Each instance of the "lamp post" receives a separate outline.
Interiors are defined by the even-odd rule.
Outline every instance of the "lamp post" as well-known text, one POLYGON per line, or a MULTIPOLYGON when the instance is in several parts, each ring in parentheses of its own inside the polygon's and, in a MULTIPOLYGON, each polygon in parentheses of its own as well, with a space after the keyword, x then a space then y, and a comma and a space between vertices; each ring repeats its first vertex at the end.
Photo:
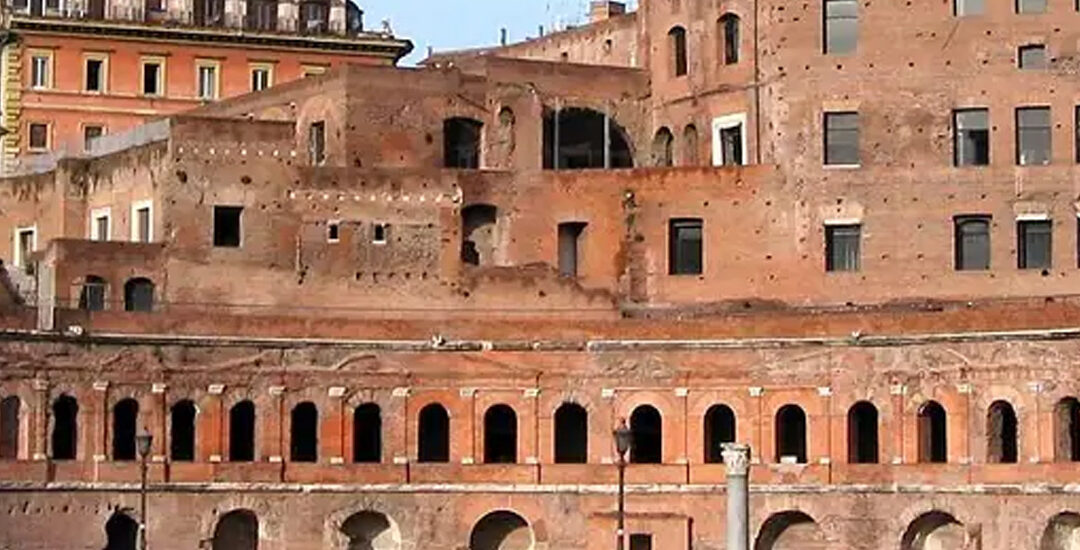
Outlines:
POLYGON ((140 550, 146 550, 147 546, 147 539, 146 532, 148 524, 147 517, 147 489, 148 467, 148 459, 153 437, 144 427, 143 431, 135 436, 137 449, 141 462, 140 510, 139 547, 140 550))
POLYGON ((625 483, 626 455, 632 445, 632 431, 628 428, 625 418, 621 418, 617 427, 613 432, 618 456, 618 500, 617 550, 623 550, 625 545, 625 483))

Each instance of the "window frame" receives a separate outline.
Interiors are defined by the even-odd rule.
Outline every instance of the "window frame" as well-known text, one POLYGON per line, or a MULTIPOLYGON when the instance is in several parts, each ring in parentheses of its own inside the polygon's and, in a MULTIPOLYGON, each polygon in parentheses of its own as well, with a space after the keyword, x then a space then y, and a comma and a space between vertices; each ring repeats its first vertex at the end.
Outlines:
MULTIPOLYGON (((952 115, 953 135, 953 167, 969 167, 988 166, 991 162, 991 146, 992 148, 990 109, 985 107, 965 107, 953 109, 952 115), (962 115, 978 113, 980 112, 985 113, 986 119, 985 129, 980 130, 986 132, 986 141, 985 162, 961 162, 961 157, 963 138, 966 133, 980 131, 975 129, 962 129, 960 123, 962 115)), ((978 155, 974 153, 973 157, 977 159, 978 155)))
POLYGON ((985 0, 953 0, 953 13, 954 17, 963 17, 976 16, 985 14, 985 0), (980 2, 979 10, 975 11, 965 5, 970 1, 975 1, 980 2))
POLYGON ((105 124, 94 122, 87 122, 80 125, 83 141, 83 149, 85 153, 90 151, 89 142, 86 133, 89 128, 99 128, 102 132, 94 139, 98 139, 107 135, 107 128, 105 124))
POLYGON ((862 257, 863 225, 861 220, 827 220, 824 225, 825 249, 825 273, 857 273, 862 271, 862 257), (856 230, 855 239, 855 253, 853 266, 838 266, 833 257, 835 250, 836 231, 849 230, 853 228, 856 230))
POLYGON ((720 37, 723 46, 721 50, 722 63, 724 66, 735 65, 739 63, 741 59, 741 47, 742 37, 741 18, 733 12, 728 11, 721 15, 719 21, 722 33, 720 37))
POLYGON ((83 94, 103 95, 107 94, 109 90, 109 54, 100 52, 84 52, 82 56, 82 83, 81 90, 83 94), (98 89, 90 89, 89 84, 89 69, 91 61, 95 61, 100 62, 98 89))
POLYGON ((271 88, 274 84, 274 64, 267 62, 255 62, 249 64, 250 90, 252 92, 259 92, 271 88), (266 81, 264 87, 256 89, 255 85, 255 75, 257 71, 266 71, 266 81))
POLYGON ((28 81, 28 88, 32 90, 50 90, 54 88, 55 84, 55 55, 53 50, 43 49, 27 49, 27 57, 31 60, 28 68, 29 74, 27 75, 28 81), (45 59, 44 68, 45 72, 43 84, 39 85, 35 85, 35 72, 36 64, 35 59, 45 59))
POLYGON ((1015 108, 1014 117, 1015 162, 1017 166, 1046 166, 1053 163, 1053 111, 1051 107, 1047 105, 1032 105, 1030 106, 1020 106, 1015 108), (1029 162, 1024 160, 1023 154, 1024 150, 1023 145, 1023 132, 1026 129, 1030 131, 1045 129, 1047 138, 1047 145, 1046 158, 1045 162, 1029 162), (1047 114, 1047 125, 1033 128, 1026 128, 1021 126, 1021 112, 1045 111, 1047 114))
POLYGON ((88 235, 88 240, 98 242, 107 242, 112 240, 113 228, 113 222, 111 212, 111 207, 105 206, 91 209, 89 218, 88 235), (98 222, 104 218, 106 226, 105 238, 103 240, 98 232, 98 222))
POLYGON ((831 168, 858 168, 862 166, 861 152, 861 117, 859 111, 855 110, 844 110, 840 111, 825 111, 822 116, 822 140, 823 152, 822 162, 824 167, 831 168), (834 132, 855 132, 855 162, 837 162, 832 160, 829 155, 830 147, 830 126, 829 122, 831 117, 841 117, 855 115, 855 125, 854 129, 842 128, 833 129, 834 132))
POLYGON ((327 221, 327 242, 331 244, 336 244, 341 242, 341 219, 331 219, 327 221))
POLYGON ((136 201, 131 204, 130 211, 130 232, 131 242, 142 243, 149 243, 153 242, 154 230, 154 217, 153 200, 150 199, 146 200, 136 201), (138 221, 138 212, 144 209, 148 211, 147 236, 146 240, 140 240, 138 221))
POLYGON ((1049 63, 1049 52, 1046 44, 1038 43, 1029 43, 1017 46, 1017 52, 1016 65, 1018 69, 1028 71, 1038 71, 1047 70, 1049 63), (1025 63, 1025 53, 1037 52, 1042 53, 1037 60, 1031 59, 1029 63, 1025 63), (1030 64, 1034 61, 1034 65, 1030 64))
POLYGON ((389 236, 390 228, 388 223, 382 222, 376 222, 371 224, 372 229, 371 242, 374 245, 383 246, 389 244, 389 236), (381 238, 379 238, 379 234, 381 231, 381 238))
POLYGON ((1052 219, 1047 214, 1018 215, 1016 222, 1017 252, 1017 268, 1021 270, 1048 270, 1053 268, 1053 243, 1054 225, 1052 219), (1032 235, 1031 230, 1045 224, 1046 245, 1046 262, 1043 266, 1028 261, 1029 242, 1028 237, 1032 235))
POLYGON ((990 271, 993 267, 993 250, 992 245, 993 217, 988 214, 967 214, 954 216, 953 223, 954 272, 983 272, 990 271), (964 253, 962 227, 964 223, 982 221, 986 223, 986 267, 967 267, 963 261, 964 253))
POLYGON ((1029 11, 1023 9, 1024 0, 1015 0, 1014 9, 1015 14, 1031 15, 1035 15, 1044 14, 1048 12, 1049 4, 1046 0, 1042 0, 1042 9, 1037 11, 1029 11))
POLYGON ((37 251, 38 247, 38 230, 36 224, 26 226, 16 226, 13 235, 13 244, 12 263, 16 268, 25 269, 27 266, 27 258, 23 256, 23 251, 20 246, 21 237, 28 232, 30 235, 30 249, 27 255, 31 255, 37 251))
POLYGON ((719 116, 713 119, 712 124, 713 132, 712 137, 713 141, 712 146, 713 166, 726 166, 725 162, 724 147, 722 136, 722 131, 740 127, 741 157, 734 165, 743 166, 748 165, 749 154, 748 150, 747 113, 743 112, 719 116))
POLYGON ((694 217, 673 217, 668 220, 668 275, 678 277, 698 277, 704 275, 706 268, 705 229, 704 218, 694 217), (680 241, 678 229, 695 227, 699 230, 698 249, 698 267, 696 271, 682 267, 681 248, 677 246, 680 241))
POLYGON ((215 101, 220 100, 222 84, 221 65, 220 61, 208 59, 197 59, 195 62, 195 96, 197 100, 204 101, 215 101), (214 78, 212 94, 208 97, 204 92, 202 79, 203 69, 209 69, 213 71, 214 78))
POLYGON ((822 52, 826 55, 848 55, 857 53, 859 40, 859 2, 856 0, 822 0, 822 52), (830 46, 831 42, 830 38, 831 34, 830 30, 837 22, 853 20, 855 29, 853 43, 851 49, 838 49, 830 46), (855 13, 853 16, 845 15, 830 15, 830 4, 849 4, 855 8, 855 13))
POLYGON ((667 33, 669 52, 668 58, 671 65, 670 73, 672 78, 681 78, 687 76, 690 71, 689 47, 686 28, 680 25, 674 25, 667 33))
POLYGON ((140 74, 139 95, 146 97, 166 97, 166 77, 167 59, 162 56, 142 56, 140 59, 140 74), (158 70, 156 84, 157 90, 153 93, 146 92, 145 84, 146 82, 146 67, 151 64, 158 65, 158 70))
POLYGON ((27 121, 27 151, 33 153, 41 153, 50 151, 52 143, 52 123, 39 121, 27 121), (45 138, 45 142, 44 146, 33 146, 33 126, 42 126, 46 129, 44 133, 45 138))

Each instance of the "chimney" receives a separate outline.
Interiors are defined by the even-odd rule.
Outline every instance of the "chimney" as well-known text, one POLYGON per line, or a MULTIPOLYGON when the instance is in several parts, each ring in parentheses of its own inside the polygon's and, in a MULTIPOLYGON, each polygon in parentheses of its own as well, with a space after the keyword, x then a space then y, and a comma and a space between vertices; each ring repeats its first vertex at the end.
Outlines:
POLYGON ((506 46, 508 42, 508 32, 506 28, 505 27, 501 29, 500 34, 500 45, 502 46, 506 46))
POLYGON ((590 5, 590 22, 595 23, 609 19, 626 13, 626 4, 623 2, 619 2, 607 0, 593 0, 590 5))

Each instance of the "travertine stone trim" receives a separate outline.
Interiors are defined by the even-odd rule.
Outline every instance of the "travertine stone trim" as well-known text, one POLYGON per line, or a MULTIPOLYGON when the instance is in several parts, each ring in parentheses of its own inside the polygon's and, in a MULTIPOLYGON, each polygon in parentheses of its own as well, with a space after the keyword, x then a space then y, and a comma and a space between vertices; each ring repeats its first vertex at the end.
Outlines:
POLYGON ((273 396, 279 396, 285 393, 285 386, 270 386, 269 389, 269 394, 273 396))
POLYGON ((609 399, 614 398, 615 394, 615 390, 611 388, 601 388, 601 397, 605 399, 609 399))
POLYGON ((151 387, 151 392, 155 394, 162 394, 166 392, 167 385, 163 383, 153 383, 151 387))
POLYGON ((540 396, 541 390, 538 388, 528 388, 524 390, 524 398, 536 398, 540 396))
POLYGON ((106 391, 109 386, 109 381, 95 381, 93 384, 93 389, 96 391, 106 391))
POLYGON ((759 397, 764 394, 764 389, 761 387, 755 387, 749 387, 749 395, 752 397, 759 397))
POLYGON ((402 398, 406 397, 410 395, 410 388, 406 387, 397 387, 392 390, 392 397, 398 398, 402 398))
POLYGON ((831 387, 825 386, 821 387, 818 387, 817 389, 819 396, 827 397, 832 395, 832 391, 831 387))
POLYGON ((687 397, 689 392, 688 388, 683 387, 675 388, 674 393, 676 397, 683 398, 687 397))
POLYGON ((210 384, 208 387, 208 393, 214 395, 219 395, 223 394, 225 388, 225 384, 210 384))
POLYGON ((346 387, 335 386, 328 389, 328 396, 331 397, 339 398, 345 395, 346 391, 346 387))

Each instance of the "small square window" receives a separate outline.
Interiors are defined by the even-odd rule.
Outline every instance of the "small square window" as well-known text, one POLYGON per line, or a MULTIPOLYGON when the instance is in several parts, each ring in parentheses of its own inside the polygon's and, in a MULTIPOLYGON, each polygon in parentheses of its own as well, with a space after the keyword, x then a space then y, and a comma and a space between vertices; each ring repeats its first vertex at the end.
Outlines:
POLYGON ((636 534, 631 534, 629 542, 629 550, 653 550, 653 538, 651 534, 642 534, 638 533, 636 534))
POLYGON ((987 109, 964 109, 954 111, 954 165, 959 166, 980 166, 989 164, 990 143, 989 136, 989 115, 987 109))
POLYGON ((340 241, 340 222, 332 221, 327 223, 327 238, 328 242, 332 243, 336 243, 340 241))
POLYGON ((861 260, 861 226, 856 224, 849 225, 829 225, 825 227, 826 243, 826 272, 855 272, 860 270, 861 260))
POLYGON ((242 240, 242 216, 243 208, 234 206, 214 206, 213 215, 213 246, 217 247, 236 248, 241 246, 242 240))
POLYGON ((825 114, 824 124, 825 130, 825 165, 842 165, 855 166, 860 164, 859 145, 859 117, 857 112, 833 112, 825 114))
POLYGON ((87 125, 83 127, 84 141, 84 151, 88 152, 91 150, 93 141, 98 138, 104 135, 104 128, 100 125, 87 125))
POLYGON ((960 271, 975 270, 988 270, 990 266, 990 230, 991 220, 990 216, 977 215, 973 216, 959 216, 954 219, 955 237, 955 269, 960 271))
POLYGON ((28 126, 29 139, 28 140, 28 148, 32 151, 41 151, 49 149, 49 128, 48 124, 40 123, 30 123, 28 126))
POLYGON ((1022 220, 1017 222, 1018 254, 1018 269, 1050 269, 1052 265, 1052 220, 1022 220))
POLYGON ((1019 48, 1018 53, 1018 65, 1020 69, 1029 70, 1041 70, 1047 68, 1047 54, 1045 45, 1027 45, 1019 48))
POLYGON ((699 219, 674 219, 669 222, 669 275, 699 275, 703 273, 703 221, 699 219))
POLYGON ((375 244, 386 244, 388 241, 388 224, 373 224, 372 242, 375 244))

